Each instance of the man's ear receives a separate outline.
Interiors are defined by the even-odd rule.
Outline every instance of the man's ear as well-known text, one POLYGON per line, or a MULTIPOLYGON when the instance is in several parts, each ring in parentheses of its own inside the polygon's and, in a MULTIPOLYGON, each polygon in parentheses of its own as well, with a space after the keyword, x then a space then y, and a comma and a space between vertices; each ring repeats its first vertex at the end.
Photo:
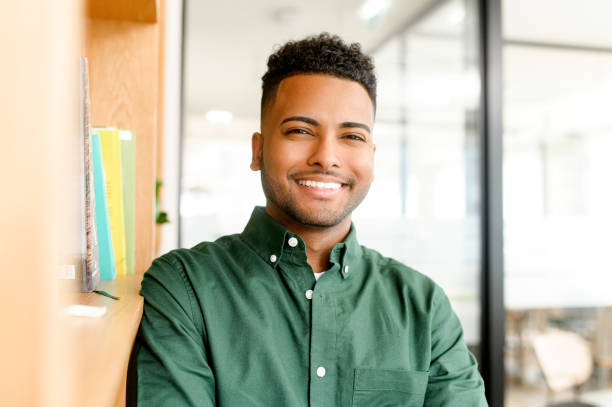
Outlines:
POLYGON ((253 171, 257 171, 261 169, 261 165, 263 144, 263 137, 261 133, 255 132, 252 136, 252 159, 250 167, 253 171))

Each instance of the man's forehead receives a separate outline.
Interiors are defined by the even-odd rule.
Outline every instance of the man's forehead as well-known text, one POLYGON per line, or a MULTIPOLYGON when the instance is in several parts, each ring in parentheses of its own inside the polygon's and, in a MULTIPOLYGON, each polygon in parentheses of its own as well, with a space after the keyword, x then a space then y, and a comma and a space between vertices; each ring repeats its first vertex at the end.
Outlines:
POLYGON ((324 74, 296 74, 282 80, 278 87, 275 99, 271 105, 271 111, 275 116, 282 115, 320 115, 347 116, 341 120, 352 120, 358 118, 372 122, 374 109, 373 104, 365 88, 359 83, 355 81, 324 74))
POLYGON ((358 82, 347 78, 343 78, 328 74, 320 73, 299 73, 287 77, 280 81, 277 92, 277 96, 281 93, 292 93, 316 90, 319 92, 323 92, 327 91, 332 92, 340 90, 347 91, 367 97, 369 100, 369 96, 364 86, 358 82))

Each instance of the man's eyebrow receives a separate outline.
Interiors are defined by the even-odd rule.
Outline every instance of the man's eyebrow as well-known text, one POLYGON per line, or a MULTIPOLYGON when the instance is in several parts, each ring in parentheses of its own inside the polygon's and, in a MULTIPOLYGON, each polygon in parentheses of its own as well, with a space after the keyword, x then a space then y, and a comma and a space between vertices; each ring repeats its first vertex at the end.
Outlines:
POLYGON ((353 127, 365 129, 368 133, 371 133, 371 131, 370 127, 365 124, 354 122, 345 122, 340 125, 341 128, 355 128, 353 127))
MULTIPOLYGON (((291 121, 300 121, 316 126, 320 124, 315 120, 305 116, 291 116, 282 120, 281 124, 291 121)), ((342 128, 360 128, 365 129, 368 133, 372 133, 370 127, 365 124, 360 123, 356 122, 344 122, 339 126, 342 128)))
POLYGON ((317 121, 311 118, 303 116, 291 116, 282 120, 281 124, 283 124, 290 121, 300 121, 316 126, 320 125, 317 121))

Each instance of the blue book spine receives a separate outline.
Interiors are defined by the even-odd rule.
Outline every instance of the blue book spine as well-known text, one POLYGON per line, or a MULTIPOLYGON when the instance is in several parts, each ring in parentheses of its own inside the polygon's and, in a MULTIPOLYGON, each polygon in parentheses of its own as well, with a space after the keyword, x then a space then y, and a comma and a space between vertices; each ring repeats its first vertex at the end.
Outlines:
POLYGON ((100 139, 98 132, 91 135, 93 160, 95 197, 96 205, 96 217, 99 252, 100 276, 100 280, 113 280, 116 275, 116 267, 115 263, 107 202, 105 178, 103 166, 100 139))

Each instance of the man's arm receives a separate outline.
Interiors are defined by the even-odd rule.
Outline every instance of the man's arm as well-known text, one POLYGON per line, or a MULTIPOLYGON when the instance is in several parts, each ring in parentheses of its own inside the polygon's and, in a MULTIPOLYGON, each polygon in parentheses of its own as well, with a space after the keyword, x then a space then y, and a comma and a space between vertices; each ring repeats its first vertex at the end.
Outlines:
POLYGON ((476 360, 466 347, 463 338, 463 332, 460 322, 451 307, 448 298, 438 287, 433 296, 432 335, 431 341, 432 345, 428 384, 425 399, 424 406, 456 406, 475 407, 488 406, 484 393, 484 384, 477 368, 476 360))
POLYGON ((141 292, 144 298, 144 309, 139 331, 133 348, 129 371, 127 404, 147 406, 215 406, 215 382, 205 347, 206 342, 202 317, 198 310, 193 291, 182 268, 173 258, 167 255, 154 261, 151 267, 144 275, 141 292))

